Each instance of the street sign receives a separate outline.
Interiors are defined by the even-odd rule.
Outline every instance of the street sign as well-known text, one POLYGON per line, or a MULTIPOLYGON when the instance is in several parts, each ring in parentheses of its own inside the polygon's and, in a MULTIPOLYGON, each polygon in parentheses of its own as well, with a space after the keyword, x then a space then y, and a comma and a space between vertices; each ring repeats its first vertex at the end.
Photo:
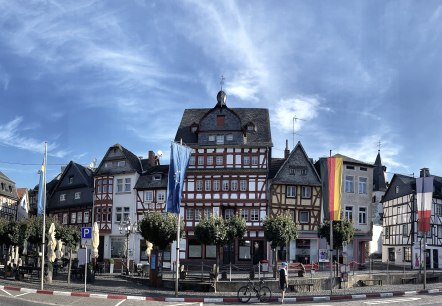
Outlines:
POLYGON ((84 239, 92 239, 92 227, 82 227, 81 230, 81 238, 84 239))

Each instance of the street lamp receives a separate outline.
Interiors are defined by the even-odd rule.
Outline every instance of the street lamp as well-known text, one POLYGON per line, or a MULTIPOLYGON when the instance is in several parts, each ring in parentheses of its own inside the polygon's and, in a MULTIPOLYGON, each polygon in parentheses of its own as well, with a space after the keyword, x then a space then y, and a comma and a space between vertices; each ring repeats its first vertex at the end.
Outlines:
POLYGON ((131 219, 129 218, 128 218, 124 221, 120 221, 119 226, 119 228, 120 234, 124 234, 126 237, 126 273, 128 276, 129 272, 129 239, 131 234, 137 232, 137 226, 138 226, 137 222, 132 223, 131 219))

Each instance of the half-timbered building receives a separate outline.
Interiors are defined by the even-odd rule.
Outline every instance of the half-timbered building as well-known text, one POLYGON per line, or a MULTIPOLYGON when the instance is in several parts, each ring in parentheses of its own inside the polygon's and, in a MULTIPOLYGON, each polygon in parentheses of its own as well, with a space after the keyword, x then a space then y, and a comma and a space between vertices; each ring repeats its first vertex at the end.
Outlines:
POLYGON ((18 197, 16 186, 14 181, 13 181, 3 173, 0 171, 0 217, 12 221, 16 220, 18 197))
MULTIPOLYGON (((169 165, 160 165, 159 160, 152 151, 149 151, 149 158, 142 160, 144 169, 145 169, 138 179, 134 187, 137 193, 136 202, 137 207, 136 212, 138 222, 142 220, 145 214, 156 211, 157 212, 165 212, 167 208, 165 208, 169 165)), ((148 261, 146 253, 147 243, 143 238, 139 242, 139 261, 148 261)), ((163 267, 167 268, 171 266, 171 253, 170 249, 166 249, 163 254, 163 267)))
MULTIPOLYGON (((442 177, 434 176, 433 187, 433 193, 430 224, 430 232, 424 235, 418 232, 418 206, 416 198, 416 178, 404 175, 394 174, 382 201, 384 209, 383 224, 383 235, 382 258, 384 262, 388 261, 395 264, 406 265, 417 269, 426 263, 427 268, 433 268, 438 269, 442 267, 440 258, 442 255, 442 177), (426 250, 424 254, 424 244, 426 250)), ((425 168, 421 170, 420 177, 429 176, 429 170, 425 168)))
POLYGON ((307 155, 300 141, 290 153, 286 145, 285 158, 281 159, 272 159, 272 164, 268 182, 269 186, 269 214, 274 215, 286 213, 291 215, 298 228, 298 238, 289 242, 288 250, 283 249, 278 252, 278 260, 284 260, 288 259, 292 262, 311 263, 318 262, 318 249, 319 245, 318 234, 318 227, 321 222, 321 207, 322 203, 321 182, 320 178, 311 160, 307 155))
POLYGON ((218 215, 226 219, 237 213, 246 219, 248 229, 247 236, 242 243, 235 242, 234 245, 224 247, 221 257, 224 263, 241 263, 249 265, 267 257, 267 249, 262 226, 262 222, 267 212, 267 178, 271 152, 272 142, 270 130, 270 122, 268 109, 251 108, 229 108, 226 103, 226 95, 224 91, 220 91, 217 96, 217 103, 213 108, 195 109, 186 109, 184 113, 174 140, 189 146, 193 149, 183 188, 181 212, 185 223, 186 238, 182 242, 180 249, 182 259, 197 262, 215 260, 215 246, 203 246, 194 236, 194 229, 203 216, 218 215))
POLYGON ((142 238, 138 233, 134 233, 127 237, 124 233, 120 233, 120 223, 129 219, 134 223, 137 219, 136 212, 137 208, 136 204, 137 194, 134 187, 142 171, 142 159, 141 159, 118 143, 108 149, 102 160, 96 170, 94 176, 94 199, 93 220, 98 223, 100 231, 100 245, 104 245, 103 253, 104 258, 124 258, 126 255, 126 244, 130 250, 128 252, 129 258, 135 262, 139 262, 139 242, 142 238))

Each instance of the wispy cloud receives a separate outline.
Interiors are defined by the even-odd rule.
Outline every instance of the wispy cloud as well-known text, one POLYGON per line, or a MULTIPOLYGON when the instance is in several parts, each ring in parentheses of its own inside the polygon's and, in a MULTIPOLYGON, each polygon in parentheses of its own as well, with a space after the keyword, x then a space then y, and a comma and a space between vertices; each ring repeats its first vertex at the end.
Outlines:
MULTIPOLYGON (((44 141, 39 141, 35 139, 30 137, 22 136, 22 131, 27 129, 22 129, 22 125, 24 121, 23 117, 17 117, 3 125, 0 125, 0 145, 12 147, 37 153, 44 153, 44 141)), ((48 146, 48 151, 51 156, 63 158, 69 152, 61 150, 56 150, 58 146, 56 143, 49 143, 48 146)))

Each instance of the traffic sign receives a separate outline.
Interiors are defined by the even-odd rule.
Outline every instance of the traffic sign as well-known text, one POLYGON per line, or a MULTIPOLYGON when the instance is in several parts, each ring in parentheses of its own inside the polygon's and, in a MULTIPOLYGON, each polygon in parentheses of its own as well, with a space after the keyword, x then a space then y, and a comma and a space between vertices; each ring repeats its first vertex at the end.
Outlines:
POLYGON ((81 238, 84 239, 92 239, 92 227, 82 227, 81 230, 81 238))

